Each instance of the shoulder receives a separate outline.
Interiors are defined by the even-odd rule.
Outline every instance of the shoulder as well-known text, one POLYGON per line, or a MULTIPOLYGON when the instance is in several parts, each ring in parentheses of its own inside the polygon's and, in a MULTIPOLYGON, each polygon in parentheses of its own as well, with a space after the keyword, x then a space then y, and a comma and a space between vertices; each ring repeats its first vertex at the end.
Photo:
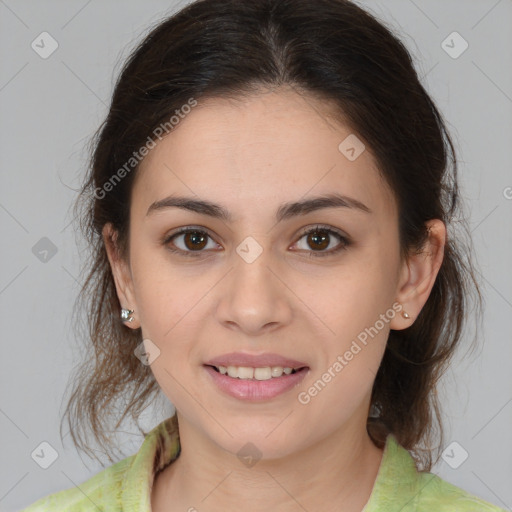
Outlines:
POLYGON ((69 511, 78 512, 98 512, 98 510, 107 510, 112 511, 121 510, 121 498, 124 478, 135 456, 135 454, 114 464, 98 473, 85 482, 75 487, 57 492, 40 499, 21 511, 22 512, 65 512, 69 511))
POLYGON ((397 439, 393 434, 388 434, 382 460, 372 494, 364 512, 381 512, 395 510, 407 512, 507 512, 506 510, 488 502, 452 484, 433 473, 425 471, 418 471, 416 464, 410 452, 400 445, 397 439))
POLYGON ((40 499, 20 512, 98 512, 102 511, 115 512, 123 510, 125 512, 139 512, 150 509, 150 494, 155 474, 173 461, 180 454, 180 446, 177 423, 177 418, 173 416, 158 424, 152 431, 145 435, 144 440, 137 453, 125 458, 100 472, 85 482, 72 488, 55 493, 40 499))
POLYGON ((438 476, 429 472, 420 472, 418 480, 418 490, 415 501, 416 509, 417 512, 430 512, 435 509, 438 512, 506 512, 506 510, 482 499, 452 484, 438 476))

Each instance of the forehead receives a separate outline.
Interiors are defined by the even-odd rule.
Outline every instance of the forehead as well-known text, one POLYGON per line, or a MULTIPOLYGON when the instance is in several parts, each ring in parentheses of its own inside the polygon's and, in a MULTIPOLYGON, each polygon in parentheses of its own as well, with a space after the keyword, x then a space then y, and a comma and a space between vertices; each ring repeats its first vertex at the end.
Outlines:
POLYGON ((132 208, 144 213, 152 202, 173 193, 192 195, 229 206, 235 215, 268 213, 272 205, 306 196, 335 192, 355 198, 368 205, 377 214, 395 214, 395 205, 391 191, 382 178, 370 149, 365 148, 348 125, 333 119, 333 106, 312 97, 305 97, 289 89, 236 99, 212 98, 203 101, 180 120, 179 124, 152 149, 139 166, 134 189, 132 208))

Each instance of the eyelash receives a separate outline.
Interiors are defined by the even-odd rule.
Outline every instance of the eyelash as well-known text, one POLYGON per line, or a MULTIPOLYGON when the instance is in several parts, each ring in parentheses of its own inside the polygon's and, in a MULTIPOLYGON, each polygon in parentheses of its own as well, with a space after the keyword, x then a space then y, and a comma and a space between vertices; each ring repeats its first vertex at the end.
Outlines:
MULTIPOLYGON (((350 239, 346 237, 343 233, 332 227, 321 225, 316 225, 315 227, 306 230, 302 232, 296 243, 306 236, 312 233, 321 232, 330 235, 334 235, 339 239, 340 243, 336 248, 328 251, 310 251, 310 257, 326 257, 334 255, 348 248, 352 243, 350 239)), ((163 241, 163 245, 165 245, 170 252, 185 256, 186 257, 201 257, 205 250, 195 251, 184 251, 180 249, 173 249, 167 245, 175 238, 181 235, 191 233, 196 233, 205 235, 213 240, 213 238, 203 229, 192 227, 186 227, 166 237, 163 241)))

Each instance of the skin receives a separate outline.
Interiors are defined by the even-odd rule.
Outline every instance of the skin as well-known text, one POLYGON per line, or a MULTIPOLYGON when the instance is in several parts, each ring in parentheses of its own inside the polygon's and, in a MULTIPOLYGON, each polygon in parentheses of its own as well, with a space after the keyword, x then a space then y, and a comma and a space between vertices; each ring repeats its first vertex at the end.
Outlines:
MULTIPOLYGON (((142 329, 142 334, 159 348, 160 354, 150 366, 156 380, 177 411, 180 428, 181 456, 156 477, 152 493, 152 511, 175 510, 226 511, 244 503, 245 511, 298 511, 360 511, 369 499, 383 454, 367 435, 366 425, 373 382, 381 361, 390 329, 404 329, 412 324, 427 300, 443 258, 446 230, 441 220, 429 221, 430 237, 422 253, 400 261, 397 206, 393 194, 381 177, 369 147, 354 161, 349 161, 337 147, 352 131, 349 126, 328 119, 327 104, 285 88, 236 100, 212 99, 200 103, 143 161, 134 185, 131 205, 129 262, 118 256, 113 229, 108 223, 103 232, 121 306, 135 310, 134 321, 126 327, 142 329), (251 403, 227 396, 213 385, 202 364, 209 359, 233 350, 255 354, 273 352, 306 362, 310 370, 298 387, 265 402, 251 403), (398 314, 306 405, 296 397, 319 379, 365 328, 371 326, 398 301, 411 318, 398 314), (323 209, 276 223, 274 215, 280 204, 335 192, 354 198, 371 208, 371 214, 351 208, 323 209), (234 216, 231 223, 174 207, 146 214, 150 204, 171 194, 187 195, 220 204, 234 216), (305 228, 313 228, 318 223, 339 229, 352 241, 343 251, 323 257, 310 256, 319 247, 302 235, 305 228), (170 253, 169 246, 192 252, 183 235, 164 245, 164 237, 187 225, 206 229, 211 237, 198 258, 170 253), (248 235, 256 239, 263 251, 256 260, 248 264, 235 250, 248 235), (236 453, 249 441, 261 451, 263 457, 250 469, 240 462, 236 453)), ((339 239, 331 234, 327 252, 340 244, 339 239)))

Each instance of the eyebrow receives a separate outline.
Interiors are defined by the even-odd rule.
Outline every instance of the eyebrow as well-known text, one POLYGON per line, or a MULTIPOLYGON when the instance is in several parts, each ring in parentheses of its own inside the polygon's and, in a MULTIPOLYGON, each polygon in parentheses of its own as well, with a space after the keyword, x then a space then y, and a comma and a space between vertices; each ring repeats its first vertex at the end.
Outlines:
MULTIPOLYGON (((275 217, 278 222, 290 219, 297 216, 301 216, 319 210, 329 208, 347 208, 371 214, 372 212, 365 204, 353 198, 335 193, 313 197, 301 201, 284 203, 277 209, 275 217)), ((168 208, 176 207, 232 223, 233 218, 229 211, 222 206, 209 201, 196 199, 192 197, 176 196, 170 196, 154 202, 149 207, 146 216, 154 212, 164 210, 168 208)))

